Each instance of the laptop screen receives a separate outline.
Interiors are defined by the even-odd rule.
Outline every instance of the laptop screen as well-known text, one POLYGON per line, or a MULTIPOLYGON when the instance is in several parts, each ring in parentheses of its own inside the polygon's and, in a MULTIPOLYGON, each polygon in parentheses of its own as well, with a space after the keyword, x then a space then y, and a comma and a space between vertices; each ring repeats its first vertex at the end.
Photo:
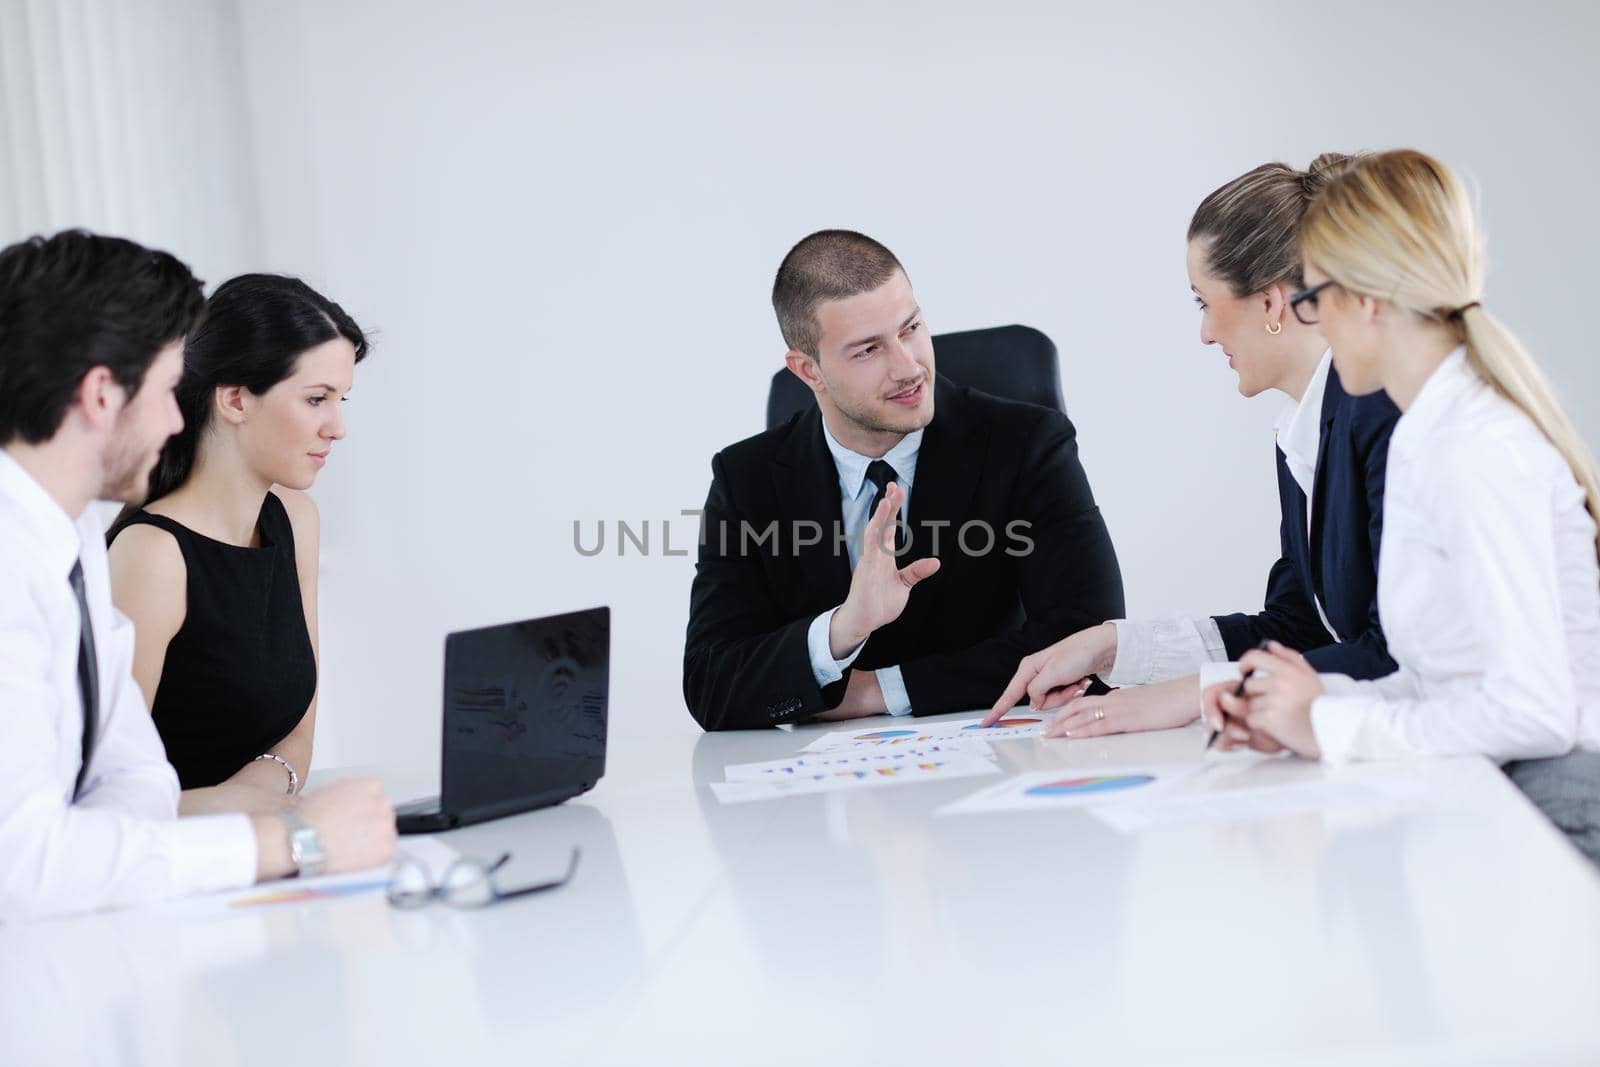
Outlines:
POLYGON ((609 672, 609 608, 596 609, 448 634, 446 641, 441 802, 446 811, 456 811, 558 794, 573 795, 592 785, 604 772, 609 672))

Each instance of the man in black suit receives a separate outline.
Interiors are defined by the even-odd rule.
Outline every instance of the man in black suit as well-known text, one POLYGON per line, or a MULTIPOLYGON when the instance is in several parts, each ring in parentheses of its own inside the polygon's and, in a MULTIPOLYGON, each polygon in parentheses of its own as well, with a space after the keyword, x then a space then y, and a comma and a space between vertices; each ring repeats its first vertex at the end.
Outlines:
POLYGON ((781 426, 726 448, 714 457, 686 638, 684 692, 690 712, 707 731, 890 714, 928 714, 987 707, 1005 687, 1020 657, 1071 632, 1125 614, 1116 554, 1077 456, 1074 426, 1059 412, 988 396, 936 376, 933 346, 907 276, 892 252, 867 236, 848 231, 820 231, 796 244, 779 268, 772 296, 792 372, 813 389, 818 405, 781 426))

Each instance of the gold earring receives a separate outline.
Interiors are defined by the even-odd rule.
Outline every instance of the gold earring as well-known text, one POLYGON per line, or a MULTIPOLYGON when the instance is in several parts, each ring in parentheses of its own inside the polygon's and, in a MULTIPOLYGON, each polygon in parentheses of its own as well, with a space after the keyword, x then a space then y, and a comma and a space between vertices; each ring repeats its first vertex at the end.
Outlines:
POLYGON ((1282 327, 1281 323, 1267 323, 1265 328, 1268 335, 1276 336, 1281 333, 1282 327))

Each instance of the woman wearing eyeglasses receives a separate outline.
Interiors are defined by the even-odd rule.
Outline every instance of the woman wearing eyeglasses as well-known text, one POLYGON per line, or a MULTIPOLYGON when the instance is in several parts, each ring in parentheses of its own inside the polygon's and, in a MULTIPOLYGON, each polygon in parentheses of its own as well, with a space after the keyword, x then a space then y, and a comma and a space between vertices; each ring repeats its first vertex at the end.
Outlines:
POLYGON ((1275 389, 1294 401, 1276 424, 1281 556, 1269 573, 1264 608, 1260 613, 1113 621, 1081 631, 1022 660, 1014 678, 984 721, 995 722, 1026 694, 1035 710, 1061 708, 1045 735, 1075 737, 1182 726, 1200 715, 1197 667, 1209 661, 1231 661, 1268 638, 1305 651, 1320 668, 1362 679, 1394 670, 1378 620, 1375 592, 1388 439, 1398 412, 1382 394, 1356 398, 1345 391, 1321 335, 1291 312, 1288 298, 1304 284, 1298 250, 1300 223, 1317 192, 1350 158, 1326 153, 1302 173, 1280 162, 1260 166, 1214 190, 1198 207, 1189 226, 1187 258, 1191 287, 1201 312, 1200 341, 1220 347, 1247 398, 1275 389), (1094 674, 1120 689, 1102 695, 1084 696, 1094 674))
POLYGON ((1219 709, 1245 728, 1256 747, 1287 747, 1302 755, 1332 761, 1471 754, 1490 756, 1596 863, 1600 865, 1600 565, 1597 561, 1600 479, 1592 453, 1564 414, 1536 362, 1482 305, 1483 243, 1470 198, 1448 167, 1416 151, 1394 151, 1366 159, 1332 182, 1307 214, 1302 244, 1308 287, 1299 300, 1313 306, 1347 388, 1359 394, 1385 389, 1403 412, 1392 437, 1378 598, 1399 671, 1383 679, 1360 681, 1327 670, 1281 647, 1245 655, 1242 667, 1259 669, 1238 700, 1221 686, 1206 691, 1207 718, 1217 724, 1219 709))

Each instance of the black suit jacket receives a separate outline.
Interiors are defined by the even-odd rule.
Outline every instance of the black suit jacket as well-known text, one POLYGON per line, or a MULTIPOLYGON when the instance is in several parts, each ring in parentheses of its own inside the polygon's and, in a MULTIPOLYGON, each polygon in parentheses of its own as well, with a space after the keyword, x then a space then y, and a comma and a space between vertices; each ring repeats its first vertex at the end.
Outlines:
POLYGON ((1281 448, 1276 454, 1281 514, 1281 557, 1270 572, 1263 612, 1216 617, 1229 657, 1235 659, 1267 637, 1302 651, 1317 670, 1365 679, 1387 675, 1397 668, 1387 649, 1378 614, 1376 569, 1380 549, 1388 443, 1399 412, 1383 391, 1355 398, 1344 391, 1336 370, 1330 366, 1321 412, 1322 423, 1313 488, 1312 528, 1307 536, 1307 498, 1292 476, 1281 448), (1340 641, 1324 627, 1307 590, 1316 590, 1340 641))
MULTIPOLYGON (((910 495, 910 547, 900 564, 937 554, 942 569, 913 589, 903 615, 870 636, 851 669, 900 666, 913 712, 922 715, 986 707, 996 699, 1023 657, 1072 632, 1124 614, 1123 588, 1115 552, 1077 454, 1074 427, 1063 413, 1003 400, 937 379, 934 418, 924 432, 910 495), (968 528, 965 552, 958 538, 964 523, 983 522, 995 534, 991 549, 979 527, 968 528)), ((815 617, 844 602, 852 578, 846 547, 834 544, 834 529, 843 529, 838 473, 824 438, 820 412, 814 407, 778 427, 731 446, 714 456, 686 638, 683 690, 690 713, 707 730, 759 727, 803 719, 841 703, 848 678, 819 688, 811 666, 806 634, 815 617)))

